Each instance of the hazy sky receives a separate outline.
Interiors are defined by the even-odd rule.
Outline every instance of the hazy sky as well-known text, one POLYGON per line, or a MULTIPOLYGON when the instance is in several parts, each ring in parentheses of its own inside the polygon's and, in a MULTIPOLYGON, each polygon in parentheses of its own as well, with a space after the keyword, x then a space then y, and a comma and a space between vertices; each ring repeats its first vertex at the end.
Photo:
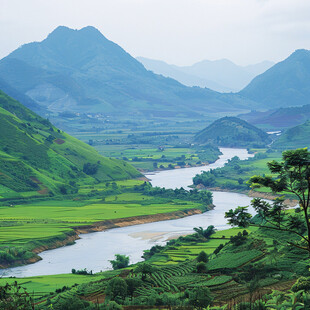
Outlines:
POLYGON ((79 28, 89 25, 95 26, 108 38, 121 46, 132 55, 164 60, 169 63, 181 65, 188 65, 203 59, 216 59, 227 58, 239 64, 248 64, 258 62, 266 59, 277 61, 284 59, 296 49, 303 48, 310 49, 310 0, 0 0, 0 58, 4 57, 13 50, 25 43, 42 40, 55 28, 61 24, 73 28, 79 28))

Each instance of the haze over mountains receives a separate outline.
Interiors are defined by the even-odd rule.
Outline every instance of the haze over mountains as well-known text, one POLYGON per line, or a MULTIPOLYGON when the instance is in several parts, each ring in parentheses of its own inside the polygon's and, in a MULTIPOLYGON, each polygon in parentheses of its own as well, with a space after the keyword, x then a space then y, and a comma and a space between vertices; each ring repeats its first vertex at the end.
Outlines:
POLYGON ((260 63, 246 66, 240 66, 226 59, 214 60, 216 61, 204 60, 196 63, 190 66, 182 66, 170 65, 163 61, 150 59, 142 57, 137 57, 138 60, 144 65, 146 69, 153 71, 154 73, 175 79, 181 83, 188 86, 193 86, 206 87, 219 92, 235 92, 239 91, 249 84, 253 78, 269 69, 274 63, 270 61, 264 61, 260 63))
POLYGON ((0 61, 0 77, 19 91, 27 95, 50 111, 59 112, 69 110, 80 112, 99 112, 112 113, 131 112, 145 114, 166 114, 195 114, 222 110, 231 111, 245 109, 247 105, 246 100, 242 100, 235 96, 223 95, 208 89, 194 88, 187 87, 172 79, 162 77, 146 70, 142 64, 132 57, 116 44, 108 40, 96 29, 92 27, 87 27, 80 30, 73 30, 66 27, 58 27, 45 40, 24 45, 0 61))
POLYGON ((264 73, 256 77, 247 87, 242 90, 239 94, 249 99, 253 100, 270 109, 274 107, 284 107, 305 105, 310 103, 310 51, 303 49, 297 50, 286 59, 276 64, 264 73))
MULTIPOLYGON (((147 70, 143 65, 119 46, 105 38, 97 29, 89 26, 76 31, 60 25, 45 40, 24 45, 0 61, 0 86, 10 95, 18 99, 24 104, 42 115, 48 113, 70 111, 78 113, 101 113, 167 117, 171 116, 192 117, 203 117, 208 114, 215 113, 235 114, 252 110, 260 110, 275 109, 287 106, 298 106, 310 103, 310 88, 308 84, 310 72, 310 62, 309 51, 303 50, 298 50, 285 60, 275 65, 254 79, 248 86, 238 93, 220 93, 207 88, 193 87, 186 86, 173 79, 164 77, 147 70)), ((226 60, 216 62, 205 61, 184 69, 187 75, 200 74, 210 67, 223 68, 223 72, 240 72, 234 74, 236 82, 240 83, 241 69, 226 60)), ((255 74, 271 64, 265 63, 255 66, 243 68, 247 73, 243 77, 255 74)), ((229 74, 221 74, 223 81, 229 74)), ((220 70, 213 74, 214 80, 220 70)))

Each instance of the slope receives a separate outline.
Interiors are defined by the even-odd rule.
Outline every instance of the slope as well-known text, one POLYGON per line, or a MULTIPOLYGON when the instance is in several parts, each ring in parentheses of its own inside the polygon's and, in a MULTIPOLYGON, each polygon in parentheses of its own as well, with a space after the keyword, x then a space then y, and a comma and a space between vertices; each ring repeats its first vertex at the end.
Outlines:
POLYGON ((152 71, 155 73, 164 75, 164 76, 173 78, 185 85, 190 86, 206 87, 219 92, 225 92, 238 91, 245 87, 254 77, 270 68, 274 63, 267 61, 247 66, 239 66, 226 59, 216 60, 215 61, 205 60, 201 61, 190 66, 177 66, 168 64, 162 61, 150 59, 142 57, 136 57, 147 69, 152 71))
POLYGON ((83 184, 93 184, 104 181, 127 179, 141 175, 133 167, 122 161, 106 158, 100 155, 90 146, 72 137, 56 128, 47 120, 40 117, 1 91, 0 92, 0 195, 8 193, 12 196, 19 192, 30 192, 26 195, 61 193, 63 194, 77 192, 77 186, 83 184))
POLYGON ((145 69, 141 63, 132 57, 118 45, 108 40, 96 29, 92 27, 86 27, 79 30, 75 30, 64 27, 57 27, 45 40, 24 45, 0 61, 0 76, 9 84, 30 97, 39 104, 54 112, 59 112, 70 110, 82 113, 129 113, 151 115, 198 115, 202 113, 218 111, 230 111, 248 109, 248 105, 253 104, 237 95, 217 93, 211 90, 194 87, 187 87, 172 79, 163 77, 145 69))
POLYGON ((305 105, 310 103, 310 86, 309 82, 310 76, 310 51, 306 50, 297 50, 283 61, 278 63, 264 73, 258 76, 246 87, 239 93, 242 96, 260 103, 265 107, 270 109, 284 107, 305 105))
POLYGON ((272 145, 273 148, 281 150, 292 149, 299 148, 310 147, 310 120, 307 120, 306 122, 302 124, 286 130, 272 145))

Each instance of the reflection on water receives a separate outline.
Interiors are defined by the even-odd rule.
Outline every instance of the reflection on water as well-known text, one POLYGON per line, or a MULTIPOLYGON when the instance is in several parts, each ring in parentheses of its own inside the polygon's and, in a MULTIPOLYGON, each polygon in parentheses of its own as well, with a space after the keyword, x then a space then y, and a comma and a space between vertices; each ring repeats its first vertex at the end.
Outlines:
MULTIPOLYGON (((227 192, 213 192, 213 199, 216 208, 203 214, 194 215, 185 218, 119 228, 106 231, 80 235, 81 238, 73 245, 47 251, 41 253, 42 260, 34 264, 3 270, 4 275, 22 277, 29 276, 70 273, 72 268, 79 269, 86 268, 95 272, 110 268, 109 260, 113 259, 115 253, 130 255, 131 264, 142 260, 141 256, 144 249, 148 249, 155 244, 164 244, 168 238, 184 234, 192 233, 193 227, 213 225, 218 229, 224 229, 228 227, 224 218, 224 213, 228 210, 235 207, 248 205, 251 199, 245 195, 227 192)), ((235 156, 245 159, 250 156, 245 149, 233 149, 223 148, 221 150, 223 154, 218 161, 208 166, 163 171, 147 175, 154 186, 160 186, 168 188, 185 187, 192 184, 192 178, 198 173, 223 166, 227 160, 235 156)))

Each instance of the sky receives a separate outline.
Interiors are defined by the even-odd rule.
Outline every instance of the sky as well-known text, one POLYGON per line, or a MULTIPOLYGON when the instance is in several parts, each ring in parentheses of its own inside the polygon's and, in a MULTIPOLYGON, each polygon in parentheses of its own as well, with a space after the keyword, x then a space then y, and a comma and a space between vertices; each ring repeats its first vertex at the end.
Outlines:
POLYGON ((181 65, 190 65, 204 59, 214 60, 225 58, 241 65, 253 64, 264 60, 279 61, 284 59, 295 50, 301 48, 310 49, 310 0, 305 0, 0 0, 0 58, 4 57, 23 44, 35 41, 41 41, 58 26, 62 25, 77 29, 90 25, 96 27, 109 39, 118 44, 133 56, 141 56, 149 58, 162 60, 172 64, 181 65))

